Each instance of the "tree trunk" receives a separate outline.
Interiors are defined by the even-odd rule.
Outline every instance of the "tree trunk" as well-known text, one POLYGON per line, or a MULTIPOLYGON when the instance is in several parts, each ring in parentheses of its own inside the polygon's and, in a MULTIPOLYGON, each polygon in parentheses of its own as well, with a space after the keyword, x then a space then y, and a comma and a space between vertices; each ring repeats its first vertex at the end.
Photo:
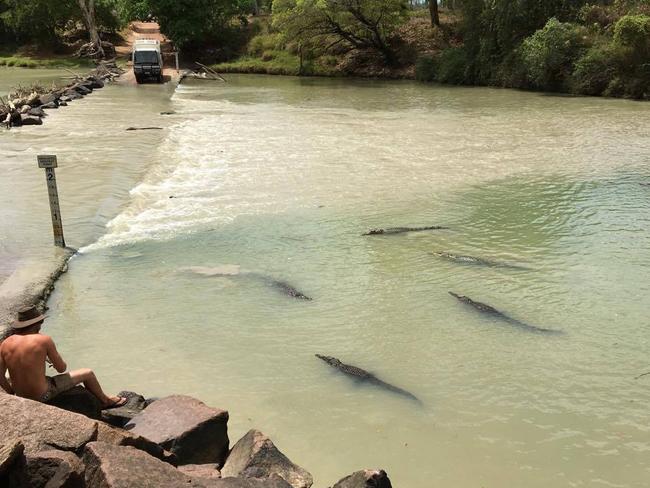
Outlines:
POLYGON ((429 10, 430 11, 431 23, 432 27, 435 26, 440 26, 439 14, 438 9, 438 1, 436 0, 428 0, 429 10))
POLYGON ((94 0, 77 0, 89 33, 91 42, 95 47, 99 58, 104 58, 105 54, 102 46, 101 39, 99 35, 96 23, 95 16, 94 0))

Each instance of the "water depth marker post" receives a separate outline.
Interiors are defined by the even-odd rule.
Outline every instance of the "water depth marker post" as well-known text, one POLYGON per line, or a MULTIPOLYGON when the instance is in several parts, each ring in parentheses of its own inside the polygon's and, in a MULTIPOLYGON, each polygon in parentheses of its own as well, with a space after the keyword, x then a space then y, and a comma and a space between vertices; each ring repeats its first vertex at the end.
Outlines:
POLYGON ((65 247, 65 243, 57 189, 55 172, 54 168, 57 168, 57 157, 54 155, 38 155, 37 158, 39 168, 45 168, 45 173, 51 213, 54 241, 55 245, 61 247, 65 247))

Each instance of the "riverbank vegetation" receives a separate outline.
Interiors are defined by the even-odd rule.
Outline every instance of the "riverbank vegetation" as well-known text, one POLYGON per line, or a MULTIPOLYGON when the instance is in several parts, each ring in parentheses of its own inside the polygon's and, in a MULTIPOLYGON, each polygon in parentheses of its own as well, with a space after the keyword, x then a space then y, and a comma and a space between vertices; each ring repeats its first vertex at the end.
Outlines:
MULTIPOLYGON (((112 39, 130 20, 153 18, 159 22, 161 29, 182 52, 186 61, 198 60, 211 64, 218 70, 274 74, 408 78, 461 85, 487 85, 580 94, 650 99, 650 0, 439 0, 205 0, 0 0, 0 38, 4 46, 45 45, 53 52, 69 53, 93 38, 91 26, 95 24, 103 39, 112 39), (89 23, 87 11, 90 7, 95 21, 89 23)), ((31 64, 8 53, 5 64, 31 64)))

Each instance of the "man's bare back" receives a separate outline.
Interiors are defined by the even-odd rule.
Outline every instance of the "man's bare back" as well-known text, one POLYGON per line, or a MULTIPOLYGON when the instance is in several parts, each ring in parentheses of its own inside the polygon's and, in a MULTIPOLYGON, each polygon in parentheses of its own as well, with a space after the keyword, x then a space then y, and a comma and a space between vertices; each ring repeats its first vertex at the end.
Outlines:
POLYGON ((68 368, 56 350, 54 343, 50 337, 42 334, 30 334, 28 335, 14 335, 6 339, 0 346, 0 360, 9 371, 11 379, 11 387, 17 395, 36 400, 41 399, 48 389, 48 385, 45 374, 45 363, 47 359, 60 374, 68 368))
POLYGON ((0 343, 0 387, 8 393, 47 403, 60 394, 82 383, 84 387, 98 399, 104 408, 112 408, 124 405, 127 401, 126 397, 109 396, 104 393, 93 371, 87 368, 74 370, 66 373, 67 365, 58 352, 53 341, 49 336, 40 334, 41 325, 46 317, 33 306, 18 311, 18 319, 12 323, 14 334, 0 343), (46 362, 60 374, 53 377, 45 375, 45 366, 46 362), (11 381, 9 384, 5 375, 8 370, 11 381))

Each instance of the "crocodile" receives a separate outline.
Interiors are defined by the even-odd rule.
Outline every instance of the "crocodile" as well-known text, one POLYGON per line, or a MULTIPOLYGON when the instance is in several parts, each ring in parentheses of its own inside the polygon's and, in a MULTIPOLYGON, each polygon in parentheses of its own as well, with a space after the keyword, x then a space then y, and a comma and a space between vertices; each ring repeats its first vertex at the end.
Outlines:
POLYGON ((421 404, 421 402, 416 396, 409 392, 400 388, 385 382, 381 380, 372 374, 360 368, 343 363, 338 358, 316 354, 314 355, 339 371, 360 381, 369 383, 383 388, 389 391, 416 401, 421 404))
POLYGON ((451 291, 448 293, 460 301, 474 308, 482 313, 499 319, 510 324, 518 327, 529 332, 553 334, 561 333, 561 331, 530 325, 509 316, 499 311, 493 307, 484 303, 473 300, 467 296, 459 295, 451 291))
POLYGON ((433 252, 432 255, 463 264, 468 264, 491 267, 508 268, 513 269, 528 270, 532 269, 527 267, 508 263, 493 261, 477 257, 464 255, 458 255, 446 252, 433 252))
POLYGON ((379 235, 390 235, 431 230, 443 230, 448 229, 448 227, 440 226, 426 226, 424 227, 399 227, 382 229, 382 228, 371 229, 371 230, 361 235, 364 236, 379 235))
POLYGON ((197 274, 213 277, 224 277, 247 276, 261 281, 267 285, 280 291, 286 295, 296 299, 311 301, 313 299, 298 290, 290 284, 286 282, 258 272, 246 271, 241 271, 240 266, 236 265, 224 265, 215 267, 195 266, 180 268, 181 271, 188 271, 197 274))

